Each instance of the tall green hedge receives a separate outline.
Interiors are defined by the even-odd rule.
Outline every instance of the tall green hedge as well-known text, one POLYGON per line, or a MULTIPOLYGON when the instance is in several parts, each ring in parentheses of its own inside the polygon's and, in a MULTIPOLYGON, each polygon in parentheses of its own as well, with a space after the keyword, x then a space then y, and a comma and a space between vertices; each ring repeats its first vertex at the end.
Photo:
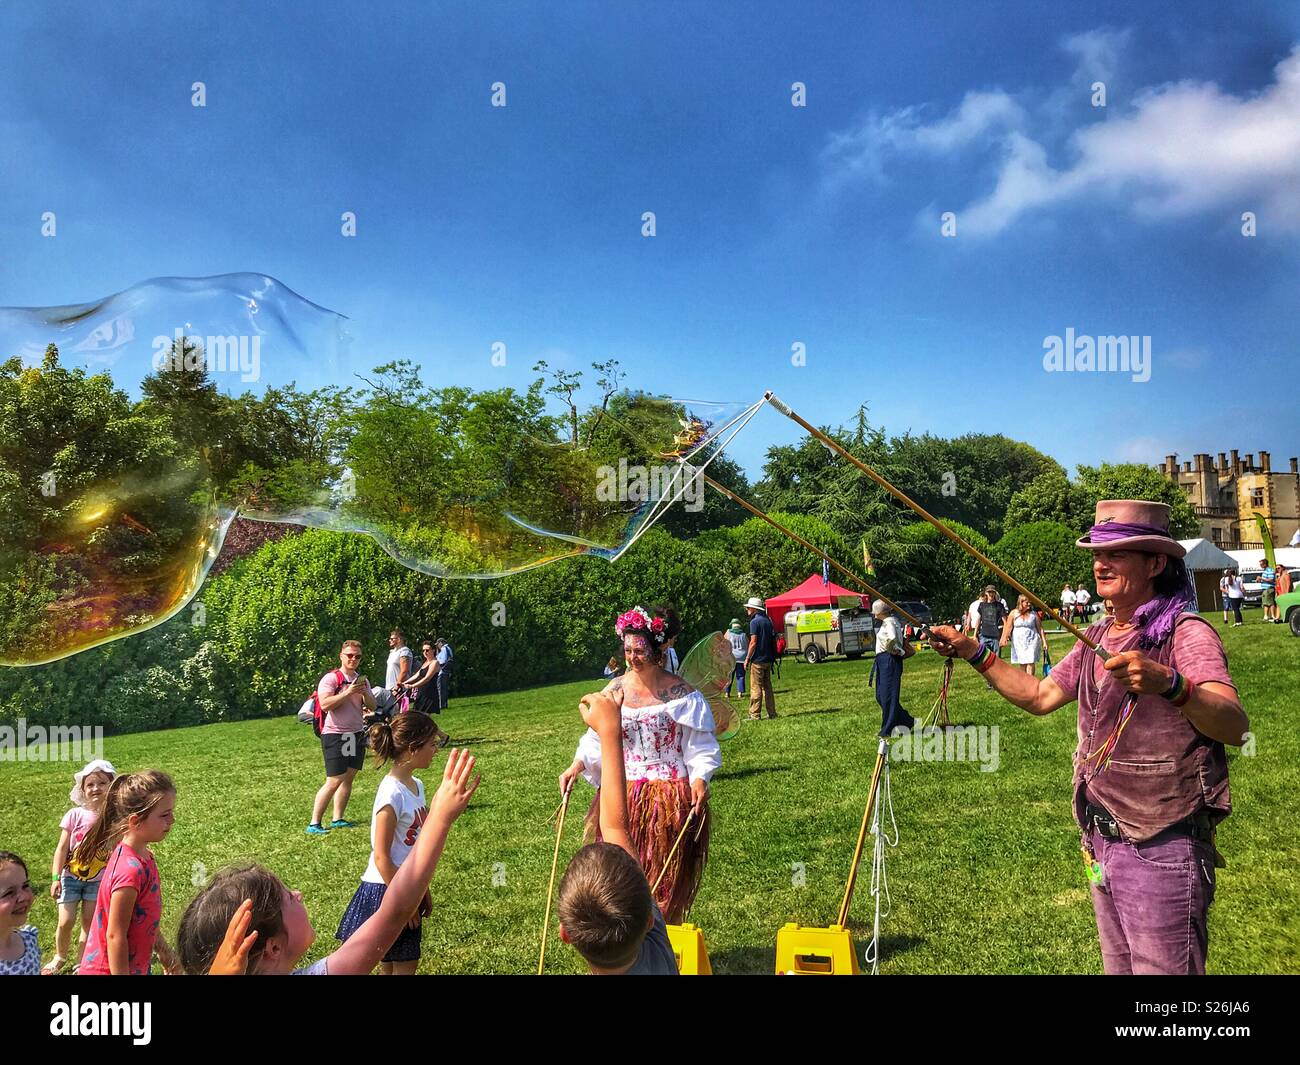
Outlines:
POLYGON ((465 694, 509 689, 589 676, 597 679, 607 658, 619 650, 612 624, 619 612, 637 604, 674 603, 682 620, 681 652, 706 633, 723 628, 740 607, 708 554, 655 528, 614 564, 595 558, 565 560, 499 580, 440 579, 403 568, 367 537, 312 530, 268 544, 204 586, 191 608, 154 630, 46 666, 0 670, 0 721, 24 717, 31 723, 103 725, 110 731, 133 731, 295 712, 322 674, 334 664, 343 639, 361 639, 366 659, 362 667, 373 682, 382 683, 389 631, 400 627, 413 645, 424 636, 446 635, 455 650, 454 692, 465 694))

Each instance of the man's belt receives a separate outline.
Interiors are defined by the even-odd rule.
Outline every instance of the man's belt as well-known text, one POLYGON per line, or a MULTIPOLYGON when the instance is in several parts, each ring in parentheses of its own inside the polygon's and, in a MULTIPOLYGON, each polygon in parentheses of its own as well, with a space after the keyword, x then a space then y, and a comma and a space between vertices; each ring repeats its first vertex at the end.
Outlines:
MULTIPOLYGON (((1200 811, 1161 830, 1162 832, 1175 831, 1205 842, 1213 842, 1213 824, 1207 812, 1200 811)), ((1117 820, 1104 808, 1088 802, 1085 807, 1085 817, 1088 825, 1095 828, 1104 837, 1118 840, 1123 838, 1117 820)))

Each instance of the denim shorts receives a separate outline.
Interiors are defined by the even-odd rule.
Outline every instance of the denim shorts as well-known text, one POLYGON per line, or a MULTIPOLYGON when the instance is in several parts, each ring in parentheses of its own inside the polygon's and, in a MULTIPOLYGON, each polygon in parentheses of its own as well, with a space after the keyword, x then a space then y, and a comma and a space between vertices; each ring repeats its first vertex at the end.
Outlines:
POLYGON ((100 883, 100 876, 90 881, 80 880, 66 871, 61 876, 61 893, 59 901, 59 905, 73 905, 84 900, 93 906, 95 904, 100 883))

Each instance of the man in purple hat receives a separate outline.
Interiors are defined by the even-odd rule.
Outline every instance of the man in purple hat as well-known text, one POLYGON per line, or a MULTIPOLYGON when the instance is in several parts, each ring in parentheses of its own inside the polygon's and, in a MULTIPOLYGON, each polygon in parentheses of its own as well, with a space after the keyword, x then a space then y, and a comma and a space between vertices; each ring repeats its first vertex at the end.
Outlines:
POLYGON ((1088 628, 1089 639, 1104 649, 1098 656, 1080 641, 1042 681, 1006 663, 951 627, 933 628, 931 644, 944 655, 966 657, 1005 699, 1034 715, 1044 715, 1078 700, 1078 745, 1074 758, 1074 812, 1080 828, 1105 971, 1109 974, 1204 974, 1208 940, 1208 911, 1215 891, 1215 826, 1231 812, 1225 744, 1242 745, 1249 727, 1214 627, 1193 611, 1194 593, 1181 545, 1169 535, 1169 506, 1145 501, 1111 500, 1098 503, 1095 523, 1078 545, 1091 551, 1098 597, 1113 603, 1114 613, 1088 628))

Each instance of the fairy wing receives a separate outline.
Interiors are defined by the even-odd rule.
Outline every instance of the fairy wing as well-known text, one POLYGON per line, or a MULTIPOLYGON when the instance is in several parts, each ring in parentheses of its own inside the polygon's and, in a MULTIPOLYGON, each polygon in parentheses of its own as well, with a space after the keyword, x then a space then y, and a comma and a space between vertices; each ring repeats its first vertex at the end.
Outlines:
POLYGON ((741 718, 722 696, 734 672, 735 660, 730 643, 723 632, 714 632, 693 646, 683 660, 679 675, 703 694, 710 703, 715 723, 715 734, 719 740, 730 738, 738 731, 741 718))

